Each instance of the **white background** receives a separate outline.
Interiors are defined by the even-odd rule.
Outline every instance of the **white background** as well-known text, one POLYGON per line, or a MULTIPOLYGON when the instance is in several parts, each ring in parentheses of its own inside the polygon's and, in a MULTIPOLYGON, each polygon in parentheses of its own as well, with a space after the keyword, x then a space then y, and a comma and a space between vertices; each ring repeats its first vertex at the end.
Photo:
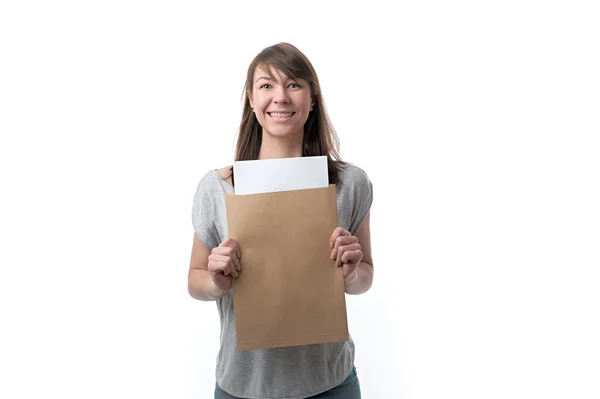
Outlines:
POLYGON ((376 274, 373 288, 363 296, 347 297, 350 329, 357 345, 356 362, 364 398, 438 399, 443 398, 600 398, 600 182, 600 41, 599 14, 591 1, 440 1, 335 3, 310 1, 285 2, 115 1, 13 1, 0 5, 0 204, 0 398, 211 398, 219 331, 216 304, 196 301, 187 295, 187 273, 193 234, 191 222, 192 199, 199 179, 210 169, 231 164, 241 109, 241 96, 247 66, 260 50, 283 40, 294 44, 308 56, 319 74, 328 111, 340 137, 342 157, 364 168, 373 183, 372 242, 376 274))

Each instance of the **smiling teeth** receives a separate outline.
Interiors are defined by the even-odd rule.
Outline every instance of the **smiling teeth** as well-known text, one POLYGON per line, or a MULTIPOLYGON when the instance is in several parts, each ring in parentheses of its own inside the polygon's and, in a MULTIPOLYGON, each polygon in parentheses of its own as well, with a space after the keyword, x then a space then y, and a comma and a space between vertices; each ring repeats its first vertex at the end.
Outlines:
POLYGON ((292 116, 293 113, 271 113, 269 114, 273 117, 288 117, 292 116))

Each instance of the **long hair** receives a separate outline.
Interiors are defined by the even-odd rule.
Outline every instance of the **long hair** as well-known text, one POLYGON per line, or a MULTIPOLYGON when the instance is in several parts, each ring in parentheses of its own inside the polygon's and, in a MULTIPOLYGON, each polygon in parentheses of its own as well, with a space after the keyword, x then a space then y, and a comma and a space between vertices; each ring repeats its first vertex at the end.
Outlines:
POLYGON ((256 160, 258 158, 262 141, 262 128, 252 110, 248 96, 252 93, 254 72, 258 66, 270 73, 270 66, 278 69, 291 78, 302 78, 309 82, 312 98, 314 105, 304 126, 302 156, 327 156, 327 160, 329 175, 329 184, 336 184, 338 180, 338 175, 345 165, 339 154, 339 140, 326 111, 317 74, 311 63, 305 55, 294 46, 288 43, 279 43, 262 50, 254 59, 249 66, 243 93, 244 103, 236 147, 235 161, 256 160))

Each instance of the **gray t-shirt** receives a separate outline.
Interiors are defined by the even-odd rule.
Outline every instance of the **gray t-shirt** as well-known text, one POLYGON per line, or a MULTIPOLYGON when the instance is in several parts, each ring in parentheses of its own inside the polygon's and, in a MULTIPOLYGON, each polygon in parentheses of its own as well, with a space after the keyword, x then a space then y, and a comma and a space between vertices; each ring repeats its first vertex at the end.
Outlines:
MULTIPOLYGON (((221 324, 220 349, 217 357, 216 378, 217 384, 225 391, 231 395, 244 398, 261 399, 300 399, 319 394, 341 384, 351 371, 354 363, 354 344, 352 338, 346 342, 308 345, 246 351, 238 351, 232 293, 231 291, 216 302, 221 324)), ((234 188, 214 170, 210 170, 199 182, 193 203, 192 220, 195 233, 209 249, 216 247, 228 236, 225 201, 225 192, 234 192, 234 188)), ((336 189, 339 226, 355 234, 369 212, 373 198, 371 181, 363 170, 351 164, 347 164, 340 174, 336 189)))

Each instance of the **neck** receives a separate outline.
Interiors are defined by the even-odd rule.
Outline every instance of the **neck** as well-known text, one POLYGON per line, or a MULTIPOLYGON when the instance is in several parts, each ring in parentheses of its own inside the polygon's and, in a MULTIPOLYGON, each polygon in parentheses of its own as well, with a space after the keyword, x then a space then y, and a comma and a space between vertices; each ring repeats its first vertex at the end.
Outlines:
POLYGON ((302 134, 298 134, 291 137, 275 137, 269 134, 267 134, 263 131, 261 146, 258 159, 260 160, 267 159, 285 158, 302 157, 302 134))

